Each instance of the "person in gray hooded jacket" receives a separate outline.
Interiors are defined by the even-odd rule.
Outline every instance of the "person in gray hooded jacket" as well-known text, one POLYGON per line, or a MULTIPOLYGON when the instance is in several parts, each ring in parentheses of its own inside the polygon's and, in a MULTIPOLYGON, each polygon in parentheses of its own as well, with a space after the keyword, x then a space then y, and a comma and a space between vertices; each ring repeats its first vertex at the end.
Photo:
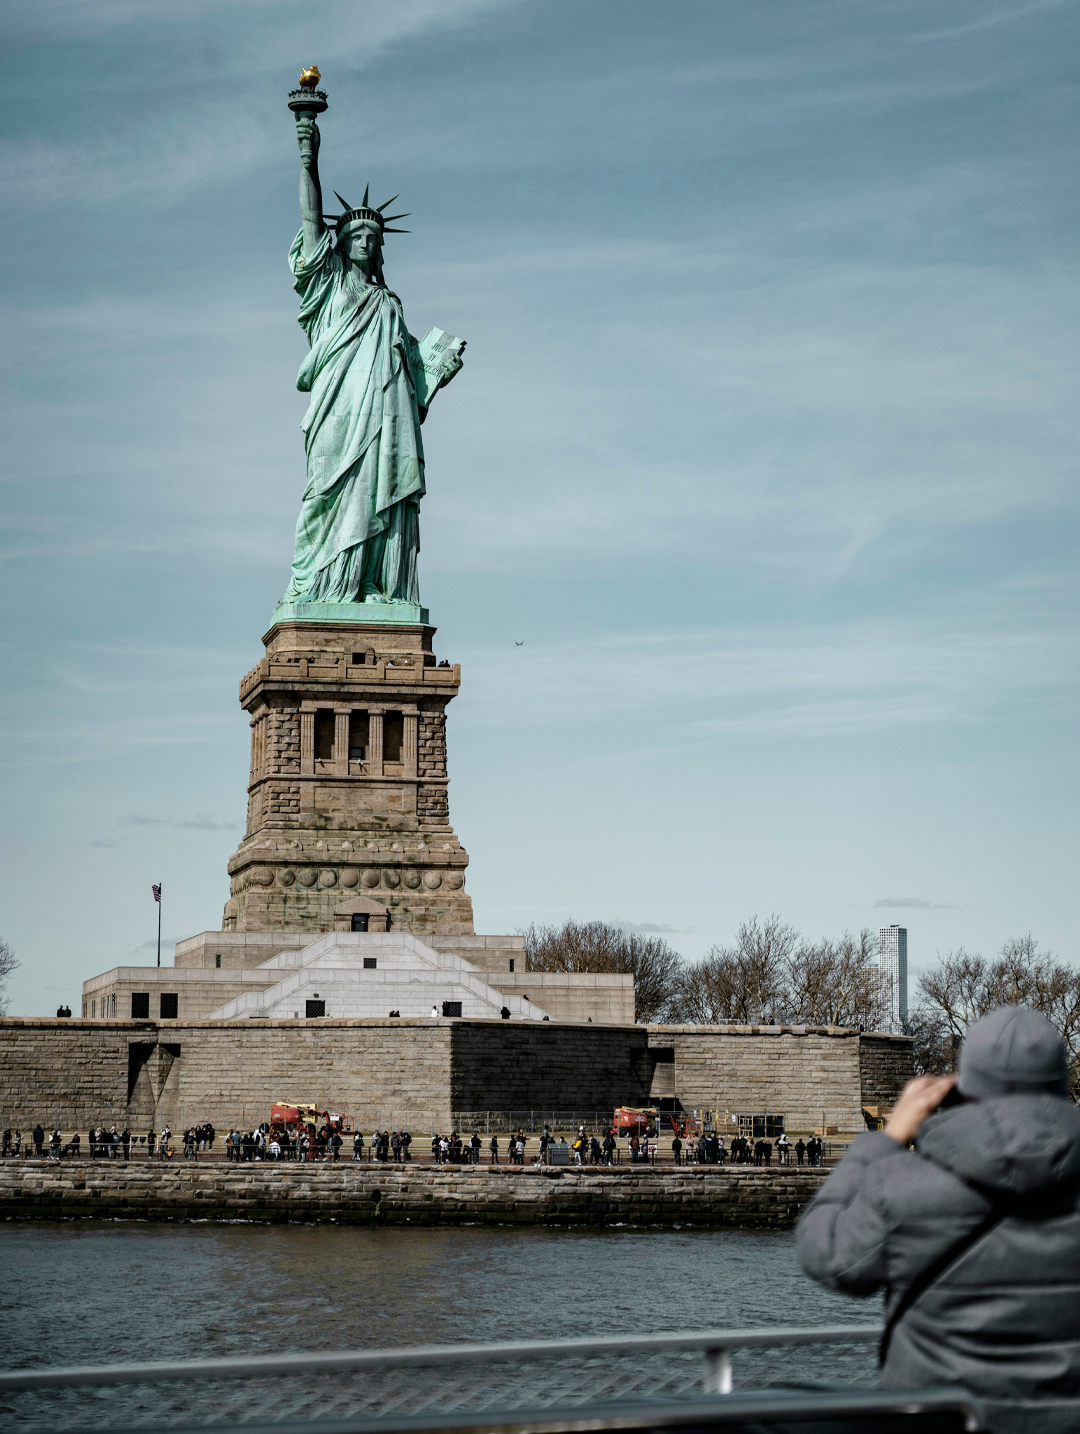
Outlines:
POLYGON ((865 1296, 886 1288, 886 1332, 881 1384, 892 1389, 961 1384, 983 1402, 993 1434, 1059 1434, 1080 1429, 1080 1111, 1069 1097, 1067 1053, 1057 1032, 1042 1016, 1024 1007, 999 1007, 972 1026, 962 1047, 958 1077, 920 1077, 906 1085, 883 1132, 861 1136, 802 1215, 797 1236, 800 1261, 806 1274, 844 1293, 865 1296))

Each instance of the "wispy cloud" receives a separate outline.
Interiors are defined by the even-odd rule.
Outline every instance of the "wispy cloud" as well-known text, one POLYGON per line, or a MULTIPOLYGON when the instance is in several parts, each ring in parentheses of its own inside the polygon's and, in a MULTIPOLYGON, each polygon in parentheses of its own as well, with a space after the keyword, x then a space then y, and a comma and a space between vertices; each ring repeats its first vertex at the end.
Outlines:
POLYGON ((148 827, 164 827, 210 831, 234 829, 238 823, 226 821, 216 821, 206 815, 199 815, 186 819, 175 819, 135 813, 129 813, 119 818, 119 824, 123 826, 148 827))
POLYGON ((931 910, 951 910, 962 909, 958 904, 933 902, 925 899, 914 897, 886 897, 876 900, 873 904, 875 909, 908 909, 931 910))

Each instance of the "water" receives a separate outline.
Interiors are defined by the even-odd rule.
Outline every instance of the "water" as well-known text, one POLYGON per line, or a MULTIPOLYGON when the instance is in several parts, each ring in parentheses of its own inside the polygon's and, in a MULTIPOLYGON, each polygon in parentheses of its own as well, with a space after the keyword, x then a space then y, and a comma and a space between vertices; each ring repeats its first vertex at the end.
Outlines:
MULTIPOLYGON (((573 1337, 756 1326, 876 1323, 881 1317, 880 1300, 858 1301, 822 1289, 800 1274, 791 1231, 520 1230, 515 1228, 371 1229, 316 1226, 87 1224, 8 1224, 0 1237, 0 1343, 6 1368, 120 1362, 457 1342, 573 1337)), ((834 1346, 807 1350, 748 1351, 735 1357, 736 1385, 750 1386, 776 1381, 873 1382, 873 1348, 834 1346)))

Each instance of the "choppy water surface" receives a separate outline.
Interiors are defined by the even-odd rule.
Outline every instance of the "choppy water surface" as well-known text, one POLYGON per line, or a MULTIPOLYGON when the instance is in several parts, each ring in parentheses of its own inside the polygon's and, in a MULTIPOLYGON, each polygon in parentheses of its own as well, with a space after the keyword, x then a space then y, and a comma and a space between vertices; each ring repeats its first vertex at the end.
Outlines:
MULTIPOLYGON (((856 1301, 822 1290, 800 1274, 791 1232, 518 1230, 506 1228, 382 1230, 302 1226, 91 1224, 8 1225, 3 1229, 0 1334, 4 1366, 87 1364, 327 1349, 757 1326, 871 1323, 880 1317, 879 1301, 856 1301)), ((870 1348, 744 1354, 737 1357, 736 1382, 759 1384, 773 1379, 870 1380, 874 1365, 870 1348)))

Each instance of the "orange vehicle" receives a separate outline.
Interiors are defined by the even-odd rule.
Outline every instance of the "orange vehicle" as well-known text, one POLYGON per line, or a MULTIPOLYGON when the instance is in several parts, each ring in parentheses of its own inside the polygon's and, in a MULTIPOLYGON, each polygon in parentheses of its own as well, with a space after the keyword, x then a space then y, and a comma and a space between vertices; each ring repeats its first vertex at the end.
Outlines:
POLYGON ((614 1111, 614 1130, 617 1135, 631 1135, 635 1133, 641 1134, 651 1129, 655 1130, 657 1122, 657 1111, 653 1108, 639 1108, 621 1107, 614 1111))
POLYGON ((354 1133, 351 1118, 344 1114, 319 1108, 315 1105, 274 1102, 271 1107, 270 1127, 272 1132, 278 1134, 285 1133, 294 1134, 302 1129, 314 1135, 320 1119, 333 1131, 343 1135, 354 1133))

